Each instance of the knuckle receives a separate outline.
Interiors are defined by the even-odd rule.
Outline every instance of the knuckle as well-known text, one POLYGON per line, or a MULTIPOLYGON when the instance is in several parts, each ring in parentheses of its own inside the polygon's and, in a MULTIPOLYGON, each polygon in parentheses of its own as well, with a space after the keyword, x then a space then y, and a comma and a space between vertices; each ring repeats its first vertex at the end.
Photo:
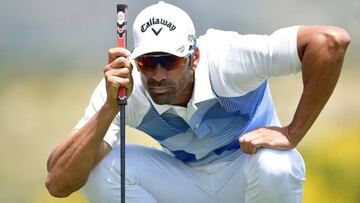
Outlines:
POLYGON ((113 66, 117 68, 124 67, 124 63, 125 65, 123 57, 119 57, 117 58, 112 62, 113 66))
POLYGON ((110 80, 111 81, 109 81, 111 86, 116 88, 120 86, 120 84, 116 77, 111 77, 110 80))
POLYGON ((117 59, 118 61, 119 62, 123 65, 125 66, 129 66, 129 61, 126 57, 122 56, 117 59))
POLYGON ((107 77, 106 80, 108 84, 112 84, 113 83, 113 79, 111 77, 107 77))
POLYGON ((245 137, 243 137, 243 142, 244 144, 248 144, 249 142, 249 138, 245 137))
POLYGON ((132 70, 132 66, 129 60, 129 59, 126 58, 126 62, 125 65, 130 72, 132 70))
POLYGON ((108 51, 108 55, 111 56, 113 56, 116 52, 116 48, 110 48, 108 51))
POLYGON ((104 77, 107 79, 108 78, 110 78, 111 74, 110 75, 109 71, 108 71, 104 73, 104 77))
POLYGON ((257 148, 257 144, 256 141, 252 141, 248 144, 252 147, 250 148, 256 149, 257 148))
POLYGON ((130 72, 131 73, 129 69, 127 68, 123 68, 123 70, 122 70, 124 75, 129 76, 130 76, 130 72))
POLYGON ((114 76, 110 75, 108 75, 108 82, 111 83, 115 83, 116 82, 114 76))
POLYGON ((105 73, 109 71, 111 68, 110 64, 109 64, 105 65, 105 67, 103 69, 104 74, 105 73))
POLYGON ((131 82, 130 78, 126 78, 126 83, 128 84, 132 83, 131 82))
POLYGON ((130 83, 130 79, 128 78, 120 78, 120 83, 123 85, 128 85, 130 83))

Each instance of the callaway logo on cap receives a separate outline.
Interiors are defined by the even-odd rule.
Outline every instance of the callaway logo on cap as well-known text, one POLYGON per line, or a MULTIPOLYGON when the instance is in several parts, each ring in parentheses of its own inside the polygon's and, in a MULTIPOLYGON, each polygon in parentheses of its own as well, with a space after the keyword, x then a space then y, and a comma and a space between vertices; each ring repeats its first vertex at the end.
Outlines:
POLYGON ((168 53, 182 57, 187 55, 193 51, 196 39, 195 34, 195 29, 192 20, 186 12, 175 6, 161 1, 156 4, 150 6, 141 11, 136 18, 133 25, 134 45, 134 50, 132 54, 133 58, 149 53, 156 52, 163 52, 168 53))
MULTIPOLYGON (((156 18, 154 17, 150 19, 145 23, 141 26, 141 30, 142 32, 146 32, 152 25, 162 25, 166 27, 171 31, 174 31, 176 28, 176 26, 171 22, 167 20, 160 18, 156 18)), ((161 31, 164 28, 162 27, 156 31, 154 28, 151 28, 155 35, 158 35, 161 31)))

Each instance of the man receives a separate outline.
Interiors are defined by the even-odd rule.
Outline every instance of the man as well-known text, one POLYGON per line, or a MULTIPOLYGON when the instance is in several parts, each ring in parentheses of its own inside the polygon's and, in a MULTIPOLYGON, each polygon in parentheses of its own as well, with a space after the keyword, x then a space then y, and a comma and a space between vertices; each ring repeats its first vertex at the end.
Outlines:
POLYGON ((197 203, 213 202, 230 203, 259 203, 263 202, 280 203, 301 202, 305 172, 303 160, 295 148, 315 121, 333 91, 340 73, 344 57, 350 38, 344 30, 336 27, 314 26, 298 26, 281 29, 269 36, 247 35, 211 29, 197 40, 191 18, 183 11, 170 4, 160 2, 143 10, 134 21, 134 52, 119 48, 109 49, 108 62, 104 69, 104 79, 95 90, 85 114, 69 137, 51 153, 48 162, 48 177, 46 185, 52 196, 64 197, 81 188, 90 202, 120 202, 120 172, 118 136, 119 132, 119 108, 116 102, 117 89, 122 85, 128 89, 127 124, 149 134, 161 144, 163 151, 141 146, 132 145, 126 146, 126 202, 197 203), (302 95, 291 123, 282 127, 275 112, 267 81, 271 77, 293 74, 302 71, 304 88, 302 95))

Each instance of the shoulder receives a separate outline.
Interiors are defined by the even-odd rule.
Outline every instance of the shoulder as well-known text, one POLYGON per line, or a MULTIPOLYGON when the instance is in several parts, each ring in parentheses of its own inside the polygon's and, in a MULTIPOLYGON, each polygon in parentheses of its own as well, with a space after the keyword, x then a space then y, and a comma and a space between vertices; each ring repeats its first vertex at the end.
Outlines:
POLYGON ((339 27, 332 26, 304 25, 299 28, 298 35, 297 40, 298 38, 298 44, 299 56, 302 60, 305 50, 309 43, 321 44, 324 46, 326 46, 331 50, 347 47, 351 40, 351 39, 348 33, 343 29, 339 27))
POLYGON ((256 56, 259 56, 267 50, 264 41, 265 36, 259 35, 242 35, 236 32, 213 29, 209 29, 205 34, 199 38, 200 60, 200 64, 205 66, 209 73, 210 79, 213 89, 217 95, 240 96, 255 88, 264 81, 264 77, 259 77, 254 66, 259 66, 259 61, 256 56))

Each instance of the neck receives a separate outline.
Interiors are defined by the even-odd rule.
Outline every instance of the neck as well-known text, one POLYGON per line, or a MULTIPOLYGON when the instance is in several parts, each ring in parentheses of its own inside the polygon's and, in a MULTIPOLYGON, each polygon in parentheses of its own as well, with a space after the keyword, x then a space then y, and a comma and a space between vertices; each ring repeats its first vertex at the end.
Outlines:
POLYGON ((193 75, 187 86, 181 92, 173 104, 172 102, 171 105, 175 105, 179 106, 186 107, 191 98, 193 93, 194 83, 194 73, 193 75))

